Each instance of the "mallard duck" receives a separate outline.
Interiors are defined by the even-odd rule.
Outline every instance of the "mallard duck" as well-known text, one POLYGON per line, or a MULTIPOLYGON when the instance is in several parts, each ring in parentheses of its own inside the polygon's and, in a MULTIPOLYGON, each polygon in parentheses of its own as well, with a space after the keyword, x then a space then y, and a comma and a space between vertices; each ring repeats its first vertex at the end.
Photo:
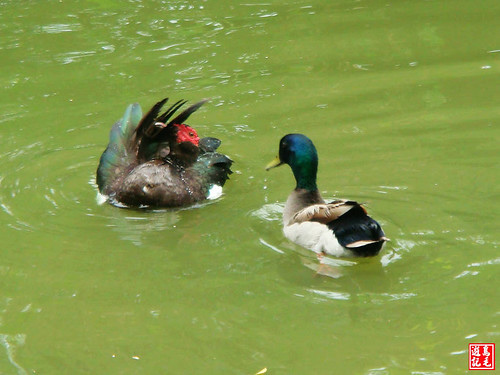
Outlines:
POLYGON ((326 204, 317 187, 317 181, 318 156, 315 146, 309 138, 301 134, 288 134, 281 139, 279 146, 279 154, 272 162, 267 165, 266 170, 285 164, 290 166, 297 183, 296 187, 289 196, 286 202, 283 213, 283 230, 285 237, 294 242, 319 254, 325 254, 340 257, 359 256, 364 257, 377 255, 387 239, 381 227, 375 220, 368 216, 365 208, 360 204, 351 200, 340 199, 326 204))
POLYGON ((207 199, 214 190, 220 190, 229 176, 232 162, 227 156, 216 152, 221 142, 215 138, 209 137, 200 139, 195 129, 184 123, 190 115, 204 104, 205 100, 192 105, 170 120, 175 113, 186 101, 178 101, 164 112, 160 114, 162 108, 169 98, 157 102, 143 117, 139 104, 131 104, 126 110, 123 116, 111 129, 108 145, 101 157, 97 172, 96 180, 99 190, 111 203, 128 206, 178 207, 190 205, 207 199))

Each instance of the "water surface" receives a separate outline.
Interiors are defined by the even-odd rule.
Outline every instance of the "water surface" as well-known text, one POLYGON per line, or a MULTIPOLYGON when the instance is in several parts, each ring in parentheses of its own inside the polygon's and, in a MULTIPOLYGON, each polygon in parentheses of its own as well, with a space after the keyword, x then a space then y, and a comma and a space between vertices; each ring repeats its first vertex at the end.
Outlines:
POLYGON ((498 335, 498 188, 499 64, 498 1, 260 1, 246 1, 141 1, 5 2, 0 9, 0 87, 0 228, 3 248, 0 264, 0 373, 5 374, 202 374, 253 374, 266 367, 269 374, 467 374, 467 350, 469 342, 496 342, 498 335), (235 159, 234 172, 221 199, 189 210, 130 210, 97 204, 94 174, 111 126, 131 102, 139 102, 144 109, 167 95, 174 100, 212 98, 190 121, 200 134, 221 138, 221 150, 235 159), (267 172, 263 168, 276 154, 279 139, 288 132, 303 132, 314 140, 320 154, 319 187, 326 197, 343 197, 365 202, 371 214, 380 221, 391 241, 378 257, 333 265, 336 278, 316 275, 316 257, 286 241, 281 234, 280 217, 283 204, 294 183, 287 166, 267 172))

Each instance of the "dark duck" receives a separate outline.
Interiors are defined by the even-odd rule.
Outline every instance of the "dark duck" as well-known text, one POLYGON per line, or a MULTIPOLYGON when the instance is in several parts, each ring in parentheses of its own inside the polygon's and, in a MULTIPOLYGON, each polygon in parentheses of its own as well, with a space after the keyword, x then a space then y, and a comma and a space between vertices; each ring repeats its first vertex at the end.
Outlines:
POLYGON ((366 209, 360 204, 351 200, 339 199, 327 204, 322 198, 316 183, 318 163, 318 156, 315 146, 309 138, 301 134, 288 134, 281 139, 279 146, 279 155, 265 168, 268 170, 283 164, 288 164, 291 168, 297 183, 296 187, 290 194, 286 202, 283 214, 283 231, 286 238, 321 255, 325 254, 341 257, 350 257, 355 256, 364 257, 377 255, 387 239, 380 225, 368 215, 366 209))
POLYGON ((131 104, 126 110, 123 116, 111 129, 108 146, 101 156, 96 178, 99 191, 110 203, 134 207, 179 207, 188 206, 220 194, 222 186, 229 177, 232 160, 216 151, 222 141, 209 137, 200 139, 195 129, 184 123, 190 115, 202 106, 207 100, 201 101, 189 107, 175 116, 173 115, 187 102, 182 100, 175 103, 164 112, 161 111, 168 99, 163 99, 157 103, 143 116, 139 104, 131 104))

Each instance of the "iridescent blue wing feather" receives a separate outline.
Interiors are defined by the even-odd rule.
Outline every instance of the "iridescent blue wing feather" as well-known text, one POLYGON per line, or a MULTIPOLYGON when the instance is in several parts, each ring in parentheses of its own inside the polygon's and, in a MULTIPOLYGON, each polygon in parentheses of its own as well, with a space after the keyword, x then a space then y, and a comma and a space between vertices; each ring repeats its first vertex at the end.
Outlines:
POLYGON ((136 137, 135 131, 142 117, 142 111, 139 104, 135 103, 128 106, 123 116, 119 121, 115 123, 110 132, 108 145, 101 157, 97 172, 96 181, 100 192, 104 194, 109 194, 108 189, 113 181, 120 177, 124 173, 137 165, 136 150, 136 137))
POLYGON ((229 179, 229 176, 232 172, 230 168, 233 162, 230 158, 225 155, 210 151, 201 154, 192 168, 198 171, 209 184, 216 184, 220 186, 223 186, 226 180, 229 179))

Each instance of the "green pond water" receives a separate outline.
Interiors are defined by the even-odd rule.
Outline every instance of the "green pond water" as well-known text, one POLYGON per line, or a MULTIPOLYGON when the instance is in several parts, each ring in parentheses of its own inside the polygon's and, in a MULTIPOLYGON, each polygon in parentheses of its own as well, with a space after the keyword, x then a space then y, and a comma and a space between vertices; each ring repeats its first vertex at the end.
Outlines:
POLYGON ((0 374, 255 374, 266 367, 268 374, 468 374, 468 343, 498 341, 500 316, 498 243, 500 102, 500 2, 496 0, 470 1, 321 0, 154 1, 1 1, 0 9, 0 374), (221 150, 234 160, 233 173, 221 198, 195 208, 175 211, 122 209, 98 204, 94 176, 112 124, 121 117, 128 103, 139 102, 144 110, 165 96, 192 101, 212 99, 188 121, 201 135, 221 138, 221 150), (333 277, 317 275, 317 257, 285 240, 281 231, 281 209, 295 182, 288 166, 266 172, 263 167, 276 155, 280 137, 291 132, 305 133, 317 144, 320 160, 318 185, 326 198, 351 198, 365 203, 369 211, 383 226, 391 240, 377 257, 343 263, 330 260, 333 277))

